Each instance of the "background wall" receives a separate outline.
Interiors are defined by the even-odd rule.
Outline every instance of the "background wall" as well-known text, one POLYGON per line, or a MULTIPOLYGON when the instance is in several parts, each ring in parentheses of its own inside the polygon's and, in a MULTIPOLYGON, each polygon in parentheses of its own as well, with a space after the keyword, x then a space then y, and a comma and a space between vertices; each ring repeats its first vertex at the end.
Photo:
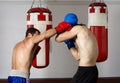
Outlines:
MULTIPOLYGON (((29 8, 30 8, 31 4, 31 2, 15 1, 0 1, 0 46, 0 79, 7 79, 7 75, 8 76, 11 69, 11 64, 12 50, 15 44, 19 41, 23 39, 24 39, 26 27, 26 13, 29 8)), ((119 35, 120 31, 119 24, 120 24, 120 20, 119 18, 120 12, 119 7, 120 9, 120 1, 117 1, 117 3, 109 3, 108 1, 109 17, 109 22, 108 26, 109 33, 108 31, 109 36, 109 40, 108 44, 109 48, 108 50, 109 52, 107 61, 101 63, 97 63, 97 64, 99 71, 99 77, 120 77, 120 65, 119 67, 120 59, 120 43, 119 45, 120 39, 119 35)), ((78 62, 74 60, 72 56, 67 48, 64 44, 65 43, 57 43, 54 41, 54 37, 52 38, 51 39, 51 44, 50 59, 50 63, 48 67, 41 69, 31 68, 31 78, 69 78, 73 76, 76 71, 78 66, 78 62)), ((89 3, 83 3, 83 4, 79 2, 75 3, 70 3, 65 2, 59 3, 55 2, 57 3, 52 3, 48 4, 48 8, 52 11, 53 19, 53 27, 54 27, 61 21, 62 21, 65 15, 66 14, 70 12, 76 13, 79 19, 79 23, 83 23, 87 24, 87 11, 89 3)))

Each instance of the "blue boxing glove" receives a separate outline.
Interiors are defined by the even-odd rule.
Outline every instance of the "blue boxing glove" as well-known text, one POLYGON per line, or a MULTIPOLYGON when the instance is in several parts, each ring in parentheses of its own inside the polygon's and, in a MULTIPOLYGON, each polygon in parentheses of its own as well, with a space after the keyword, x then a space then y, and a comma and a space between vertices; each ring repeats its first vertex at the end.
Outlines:
POLYGON ((68 49, 73 48, 71 47, 75 47, 74 40, 70 39, 72 40, 66 40, 63 42, 67 45, 68 49))

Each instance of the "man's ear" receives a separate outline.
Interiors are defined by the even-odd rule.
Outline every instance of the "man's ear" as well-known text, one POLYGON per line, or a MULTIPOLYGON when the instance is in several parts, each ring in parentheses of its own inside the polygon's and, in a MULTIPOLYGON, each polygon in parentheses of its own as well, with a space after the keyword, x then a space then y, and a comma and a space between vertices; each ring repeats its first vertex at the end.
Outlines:
POLYGON ((28 33, 28 37, 32 37, 32 34, 30 33, 28 33))

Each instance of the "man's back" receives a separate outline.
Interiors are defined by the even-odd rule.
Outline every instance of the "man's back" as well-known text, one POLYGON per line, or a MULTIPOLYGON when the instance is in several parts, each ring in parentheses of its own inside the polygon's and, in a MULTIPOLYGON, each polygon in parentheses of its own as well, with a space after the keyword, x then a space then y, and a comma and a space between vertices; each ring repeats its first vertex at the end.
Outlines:
POLYGON ((77 34, 76 43, 78 46, 78 52, 80 53, 78 53, 80 57, 80 60, 79 65, 82 66, 94 66, 96 64, 96 60, 98 55, 98 48, 97 43, 95 37, 90 30, 86 27, 81 27, 77 26, 73 28, 77 28, 77 29, 79 33, 77 34))
POLYGON ((33 58, 32 54, 34 50, 33 49, 34 45, 29 38, 27 38, 22 41, 16 44, 13 50, 12 63, 12 69, 25 71, 26 72, 30 72, 30 70, 32 59, 33 58))

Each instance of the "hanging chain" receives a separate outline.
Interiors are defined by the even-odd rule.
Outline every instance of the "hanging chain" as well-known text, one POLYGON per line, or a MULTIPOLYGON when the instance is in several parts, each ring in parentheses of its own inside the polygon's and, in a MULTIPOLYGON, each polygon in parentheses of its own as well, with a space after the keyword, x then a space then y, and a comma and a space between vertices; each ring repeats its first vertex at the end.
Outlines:
POLYGON ((42 7, 42 2, 43 1, 39 0, 39 6, 42 7))
POLYGON ((31 9, 33 7, 35 0, 33 0, 32 2, 31 9))
MULTIPOLYGON (((38 7, 42 7, 42 1, 40 0, 38 0, 39 4, 38 7)), ((34 4, 35 4, 35 0, 33 0, 31 7, 32 9, 34 4)))

